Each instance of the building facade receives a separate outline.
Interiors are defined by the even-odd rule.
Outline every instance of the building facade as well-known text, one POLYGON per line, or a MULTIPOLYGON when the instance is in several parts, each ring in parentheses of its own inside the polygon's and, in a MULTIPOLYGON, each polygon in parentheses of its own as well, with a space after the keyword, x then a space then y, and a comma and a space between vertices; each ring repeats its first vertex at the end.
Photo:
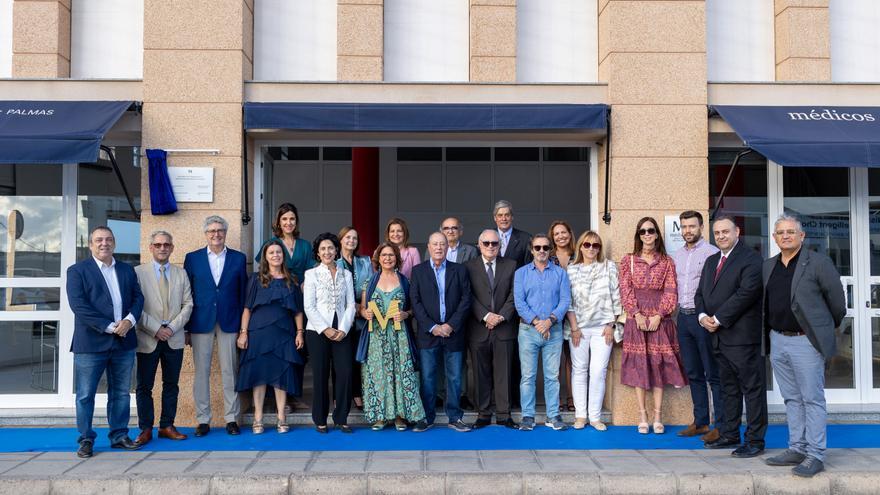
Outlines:
MULTIPOLYGON (((880 116, 880 6, 872 0, 459 0, 192 0, 0 0, 0 99, 6 113, 40 101, 133 101, 102 139, 118 164, 118 177, 106 151, 94 162, 0 164, 0 219, 7 231, 0 241, 7 268, 0 280, 0 335, 13 344, 0 349, 0 407, 9 412, 73 408, 72 356, 68 351, 74 325, 64 291, 66 266, 89 255, 85 240, 90 227, 107 223, 117 233, 119 258, 134 263, 148 259, 149 233, 160 228, 175 234, 174 263, 204 244, 201 221, 216 213, 230 220, 229 244, 251 255, 270 234, 271 217, 277 204, 289 200, 299 206, 304 239, 354 223, 366 245, 375 244, 388 217, 407 218, 417 246, 448 214, 462 218, 468 242, 491 223, 491 206, 498 198, 513 201, 517 227, 542 232, 556 217, 568 220, 577 232, 598 228, 614 260, 631 250, 636 220, 649 214, 660 221, 685 209, 720 210, 738 217, 745 241, 767 257, 777 252, 768 235, 775 217, 786 211, 803 216, 808 246, 830 255, 840 270, 851 308, 838 336, 838 355, 826 366, 828 401, 857 411, 880 403, 880 177, 871 166, 780 164, 756 151, 732 162, 747 147, 741 133, 711 108, 794 106, 821 114, 827 108, 864 107, 880 116), (180 202, 174 215, 151 216, 147 148, 166 149, 169 168, 213 170, 213 195, 198 202, 180 202), (536 111, 528 128, 426 125, 479 109, 531 111, 554 105, 568 110, 598 105, 609 110, 602 126, 547 125, 536 111), (343 105, 366 123, 369 111, 394 110, 422 117, 369 129, 333 116, 310 128, 303 123, 306 110, 319 108, 318 116, 335 115, 326 104, 343 105), (290 120, 278 125, 252 124, 260 103, 280 104, 290 120)), ((636 423, 634 393, 619 385, 619 351, 615 351, 605 404, 617 424, 636 423)), ((684 389, 666 393, 665 421, 690 422, 690 396, 684 389)), ((181 382, 181 425, 194 422, 189 388, 193 371, 188 353, 181 382)), ((770 403, 782 401, 771 385, 770 403)))

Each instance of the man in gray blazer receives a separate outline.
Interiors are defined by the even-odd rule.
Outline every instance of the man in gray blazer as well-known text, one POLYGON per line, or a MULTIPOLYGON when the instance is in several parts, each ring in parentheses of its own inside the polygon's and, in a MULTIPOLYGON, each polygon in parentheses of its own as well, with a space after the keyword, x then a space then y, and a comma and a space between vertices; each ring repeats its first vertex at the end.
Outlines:
POLYGON ((184 327, 191 315, 193 304, 189 280, 183 268, 170 264, 169 259, 174 248, 171 233, 156 230, 151 236, 149 248, 153 259, 136 267, 135 271, 144 295, 144 310, 137 324, 137 377, 136 398, 139 426, 141 430, 136 442, 142 445, 151 441, 154 418, 154 408, 152 392, 158 366, 162 365, 162 403, 158 434, 160 438, 182 440, 188 438, 174 427, 179 389, 178 384, 182 364, 185 341, 184 327))
POLYGON ((824 390, 825 382, 824 378, 825 362, 835 354, 835 333, 846 314, 846 303, 839 273, 830 259, 825 255, 802 248, 805 235, 801 223, 795 216, 783 215, 775 222, 773 237, 780 249, 780 254, 765 261, 763 265, 764 296, 763 309, 763 322, 766 338, 762 340, 762 351, 766 355, 768 348, 778 387, 786 405, 786 412, 789 429, 789 448, 780 454, 766 459, 766 463, 773 466, 793 466, 792 473, 802 477, 811 477, 824 469, 827 412, 824 390))

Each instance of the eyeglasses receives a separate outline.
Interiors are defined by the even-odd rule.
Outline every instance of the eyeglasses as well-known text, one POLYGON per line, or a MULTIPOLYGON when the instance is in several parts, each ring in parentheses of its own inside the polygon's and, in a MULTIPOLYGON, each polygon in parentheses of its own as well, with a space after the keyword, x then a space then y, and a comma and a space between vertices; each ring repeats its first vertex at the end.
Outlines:
POLYGON ((481 244, 485 247, 496 247, 499 245, 499 241, 481 241, 481 244))
POLYGON ((544 251, 548 252, 552 249, 550 245, 534 245, 532 249, 536 252, 544 251))
POLYGON ((595 243, 585 242, 583 244, 582 242, 582 247, 586 249, 591 249, 600 250, 603 244, 599 243, 595 243))
POLYGON ((210 230, 205 230, 206 234, 213 236, 213 235, 220 234, 225 234, 227 230, 225 229, 212 229, 210 230))
POLYGON ((776 236, 780 236, 780 237, 784 235, 793 236, 798 235, 799 231, 792 229, 788 229, 790 230, 779 230, 774 232, 775 237, 776 236))
POLYGON ((157 249, 167 249, 173 246, 172 245, 171 243, 153 243, 152 246, 157 249))
POLYGON ((648 228, 646 229, 639 229, 638 231, 639 235, 656 235, 657 231, 655 228, 648 228))
POLYGON ((446 231, 455 231, 460 229, 460 227, 458 226, 445 226, 441 228, 441 230, 446 231))

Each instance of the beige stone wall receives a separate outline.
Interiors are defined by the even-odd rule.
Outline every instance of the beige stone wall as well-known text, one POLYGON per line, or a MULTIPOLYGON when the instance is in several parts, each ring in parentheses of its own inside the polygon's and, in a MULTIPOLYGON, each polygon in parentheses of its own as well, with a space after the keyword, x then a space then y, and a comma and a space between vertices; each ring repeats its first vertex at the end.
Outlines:
POLYGON ((342 81, 383 81, 383 39, 383 0, 338 0, 337 21, 337 80, 342 81))
MULTIPOLYGON (((608 83, 608 98, 612 108, 611 180, 610 203, 612 224, 599 226, 611 258, 617 260, 632 249, 632 242, 637 220, 644 216, 654 216, 663 228, 663 216, 687 209, 706 210, 708 198, 706 91, 705 6, 703 1, 671 1, 601 0, 599 4, 599 79, 608 83)), ((634 390, 619 384, 619 347, 615 351, 606 399, 616 424, 634 424, 639 419, 634 390)), ((688 423, 692 420, 690 397, 686 388, 679 390, 667 389, 664 395, 663 416, 667 423, 688 423)), ((604 149, 600 171, 600 205, 604 205, 604 149)))
POLYGON ((12 76, 27 78, 59 78, 70 77, 70 29, 71 23, 70 0, 16 0, 13 4, 13 53, 12 76))
POLYGON ((516 0, 470 0, 470 27, 469 31, 470 49, 470 82, 516 82, 516 0))
MULTIPOLYGON (((250 253, 252 225, 243 226, 241 220, 242 198, 242 161, 243 151, 242 126, 243 80, 251 78, 253 54, 253 0, 192 0, 185 2, 162 0, 146 0, 144 7, 144 100, 142 126, 142 143, 145 148, 182 149, 218 149, 220 154, 169 155, 169 166, 208 166, 214 168, 214 203, 178 203, 179 211, 172 215, 157 217, 150 215, 149 193, 146 166, 143 172, 141 193, 143 200, 142 232, 146 234, 158 228, 170 231, 175 237, 175 251, 171 261, 181 264, 186 253, 206 244, 201 227, 203 219, 210 214, 219 214, 229 221, 228 245, 250 253)), ((192 396, 193 369, 191 352, 187 348, 180 384, 181 390, 178 423, 184 425, 195 424, 192 396)), ((223 424, 222 395, 219 388, 219 370, 215 359, 212 381, 212 407, 215 424, 223 424)), ((146 245, 150 239, 142 238, 144 258, 149 257, 146 245)), ((160 386, 154 395, 158 398, 160 386)))
POLYGON ((775 0, 775 33, 776 81, 831 81, 829 6, 829 0, 775 0))

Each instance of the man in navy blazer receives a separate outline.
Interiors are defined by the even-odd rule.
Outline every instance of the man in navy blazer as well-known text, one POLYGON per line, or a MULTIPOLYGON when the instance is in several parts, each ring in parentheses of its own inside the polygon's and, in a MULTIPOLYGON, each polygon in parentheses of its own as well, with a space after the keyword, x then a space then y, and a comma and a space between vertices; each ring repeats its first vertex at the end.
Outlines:
POLYGON ((100 378, 106 371, 108 386, 107 414, 110 427, 109 437, 113 448, 136 450, 141 447, 128 437, 128 426, 130 418, 130 397, 129 390, 137 343, 134 327, 142 312, 144 301, 134 269, 130 265, 114 260, 115 239, 111 230, 103 225, 93 229, 89 236, 90 257, 68 268, 66 288, 69 304, 75 316, 74 333, 71 347, 74 357, 77 426, 79 433, 77 456, 84 458, 91 457, 96 434, 92 428, 95 396, 100 378))
POLYGON ((420 350, 421 392, 426 418, 415 425, 413 432, 425 431, 432 426, 436 415, 436 375, 439 359, 444 359, 447 389, 446 408, 450 428, 463 432, 471 431, 471 427, 462 421, 462 411, 460 407, 462 358, 465 347, 465 323, 471 303, 471 293, 468 273, 464 266, 447 260, 447 239, 441 232, 435 232, 429 237, 428 248, 431 258, 413 268, 410 295, 412 306, 417 322, 417 345, 420 350))
POLYGON ((210 384, 211 365, 215 336, 217 340, 224 398, 224 416, 227 434, 236 435, 241 432, 237 422, 240 411, 240 403, 235 387, 238 364, 236 341, 240 329, 247 274, 245 254, 225 246, 228 222, 220 216, 212 215, 205 219, 203 226, 208 246, 188 253, 185 258, 184 267, 190 280, 194 305, 191 316, 185 327, 188 341, 192 347, 195 373, 193 390, 198 424, 194 436, 205 436, 210 430, 211 415, 210 384))

